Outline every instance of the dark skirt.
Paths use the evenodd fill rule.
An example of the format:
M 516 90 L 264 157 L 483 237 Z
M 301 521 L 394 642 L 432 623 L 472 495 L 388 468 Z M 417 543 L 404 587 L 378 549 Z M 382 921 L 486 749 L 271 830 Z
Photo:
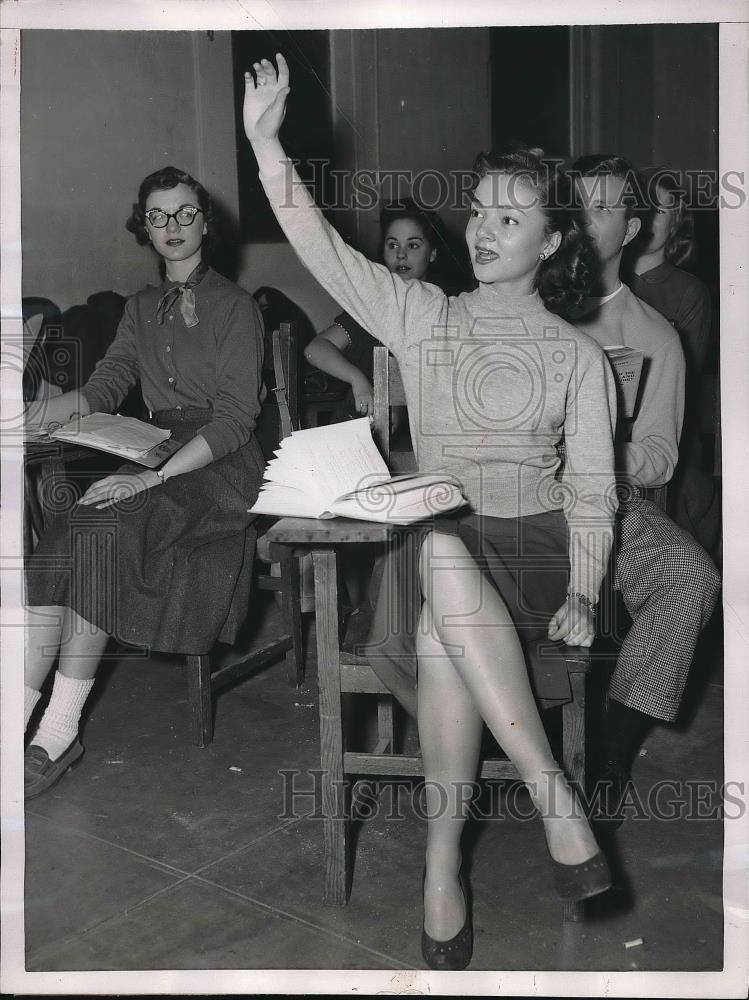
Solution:
M 67 606 L 120 641 L 164 652 L 201 654 L 209 652 L 216 641 L 231 642 L 247 615 L 256 538 L 255 516 L 248 513 L 258 494 L 265 464 L 254 437 L 244 447 L 200 469 L 168 479 L 165 483 L 103 510 L 72 504 L 58 515 L 26 563 L 27 603 L 31 606 Z M 210 411 L 190 412 L 185 420 L 172 412 L 155 415 L 153 423 L 173 431 L 173 437 L 186 444 L 210 418 Z M 119 471 L 144 471 L 143 467 L 127 463 Z
M 532 689 L 541 708 L 569 702 L 571 694 L 562 644 L 549 641 L 547 632 L 550 619 L 566 600 L 569 572 L 567 521 L 561 511 L 516 518 L 500 518 L 461 513 L 437 519 L 432 526 L 416 526 L 400 530 L 375 567 L 370 594 L 375 611 L 365 652 L 380 679 L 411 714 L 415 714 L 417 677 L 416 637 L 423 598 L 419 575 L 419 549 L 430 530 L 458 535 L 477 561 L 487 580 L 501 595 L 514 622 L 526 658 Z

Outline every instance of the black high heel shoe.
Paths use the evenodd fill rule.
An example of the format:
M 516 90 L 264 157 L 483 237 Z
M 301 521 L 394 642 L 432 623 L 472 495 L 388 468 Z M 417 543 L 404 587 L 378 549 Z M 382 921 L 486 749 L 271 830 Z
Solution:
M 613 883 L 609 866 L 602 852 L 599 851 L 587 861 L 577 864 L 564 864 L 551 859 L 557 892 L 561 899 L 568 901 L 581 901 L 602 893 L 611 888 Z
M 454 937 L 446 941 L 438 941 L 430 937 L 422 927 L 422 941 L 421 945 L 423 958 L 429 968 L 436 971 L 457 971 L 464 970 L 471 961 L 473 946 L 473 933 L 471 915 L 471 902 L 465 879 L 461 873 L 459 879 L 466 906 L 466 918 L 463 926 Z

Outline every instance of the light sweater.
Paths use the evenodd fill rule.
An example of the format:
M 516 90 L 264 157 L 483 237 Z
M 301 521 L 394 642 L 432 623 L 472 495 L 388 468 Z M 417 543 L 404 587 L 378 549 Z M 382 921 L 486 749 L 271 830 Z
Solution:
M 570 591 L 597 597 L 611 547 L 615 509 L 613 451 L 616 399 L 613 377 L 606 358 L 593 340 L 547 310 L 537 293 L 510 298 L 495 285 L 483 284 L 475 291 L 450 298 L 436 286 L 417 280 L 408 282 L 349 247 L 323 217 L 289 163 L 277 173 L 260 176 L 275 214 L 301 261 L 331 296 L 395 354 L 404 384 L 418 468 L 423 471 L 443 470 L 457 476 L 473 509 L 483 516 L 516 517 L 563 509 L 570 527 Z M 566 456 L 563 486 L 554 478 L 560 464 L 557 447 L 564 435 Z
M 641 300 L 626 285 L 621 292 L 602 306 L 594 300 L 589 301 L 575 320 L 575 325 L 596 340 L 602 347 L 622 345 L 643 351 L 644 358 L 634 418 L 628 440 L 617 448 L 617 469 L 631 482 L 646 488 L 664 485 L 672 478 L 678 458 L 678 446 L 684 410 L 685 361 L 678 334 L 661 314 Z

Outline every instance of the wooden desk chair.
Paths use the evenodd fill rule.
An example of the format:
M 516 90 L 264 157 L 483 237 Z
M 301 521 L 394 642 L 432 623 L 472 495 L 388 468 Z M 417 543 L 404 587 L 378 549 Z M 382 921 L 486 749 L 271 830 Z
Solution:
M 273 559 L 280 563 L 280 576 L 274 576 L 269 572 L 257 573 L 252 585 L 262 591 L 272 590 L 281 593 L 284 630 L 282 635 L 239 660 L 215 671 L 211 670 L 210 655 L 187 655 L 188 696 L 191 710 L 193 742 L 203 748 L 213 740 L 213 697 L 219 689 L 283 656 L 290 686 L 299 687 L 304 677 L 299 560 L 287 547 Z M 286 437 L 299 427 L 298 380 L 298 357 L 294 324 L 283 323 L 272 333 L 272 343 L 275 379 L 274 391 L 279 410 L 280 436 Z
M 312 551 L 315 579 L 315 613 L 319 688 L 321 799 L 323 818 L 325 870 L 324 902 L 343 906 L 348 900 L 351 876 L 350 835 L 348 816 L 348 788 L 353 777 L 416 777 L 423 774 L 421 756 L 395 753 L 392 695 L 375 674 L 366 658 L 341 650 L 339 636 L 340 609 L 337 579 L 336 552 L 343 545 L 377 542 L 386 545 L 396 529 L 380 523 L 338 519 L 324 521 L 283 517 L 268 532 L 272 551 L 299 554 Z M 562 765 L 569 778 L 584 788 L 586 776 L 586 697 L 590 663 L 587 649 L 566 646 L 565 653 L 573 699 L 562 708 Z M 345 746 L 342 701 L 343 694 L 369 695 L 378 698 L 378 732 L 376 744 L 370 752 L 352 752 Z M 402 388 L 395 363 L 384 358 L 389 373 L 384 385 L 390 389 L 384 407 L 375 381 L 375 434 L 386 456 L 389 451 L 389 415 L 386 407 L 401 398 Z M 481 769 L 481 778 L 518 780 L 518 772 L 508 759 L 484 760 Z M 583 903 L 564 903 L 564 917 L 569 920 L 582 920 Z M 382 372 L 383 360 L 380 356 L 378 370 Z

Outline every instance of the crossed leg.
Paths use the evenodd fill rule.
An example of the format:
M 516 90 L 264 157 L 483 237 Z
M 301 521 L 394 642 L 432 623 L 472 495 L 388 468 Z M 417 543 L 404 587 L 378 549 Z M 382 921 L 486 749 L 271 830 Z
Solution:
M 556 861 L 571 865 L 586 861 L 597 853 L 598 847 L 577 798 L 554 760 L 530 685 L 524 655 L 512 620 L 500 595 L 488 583 L 470 552 L 457 536 L 432 533 L 424 543 L 420 557 L 420 575 L 425 598 L 417 640 L 419 665 L 418 719 L 425 774 L 428 816 L 425 887 L 425 931 L 437 940 L 448 940 L 459 931 L 465 918 L 465 906 L 458 880 L 461 861 L 460 840 L 468 814 L 465 784 L 476 779 L 482 722 L 487 724 L 495 738 L 515 764 L 542 818 L 550 854 Z

